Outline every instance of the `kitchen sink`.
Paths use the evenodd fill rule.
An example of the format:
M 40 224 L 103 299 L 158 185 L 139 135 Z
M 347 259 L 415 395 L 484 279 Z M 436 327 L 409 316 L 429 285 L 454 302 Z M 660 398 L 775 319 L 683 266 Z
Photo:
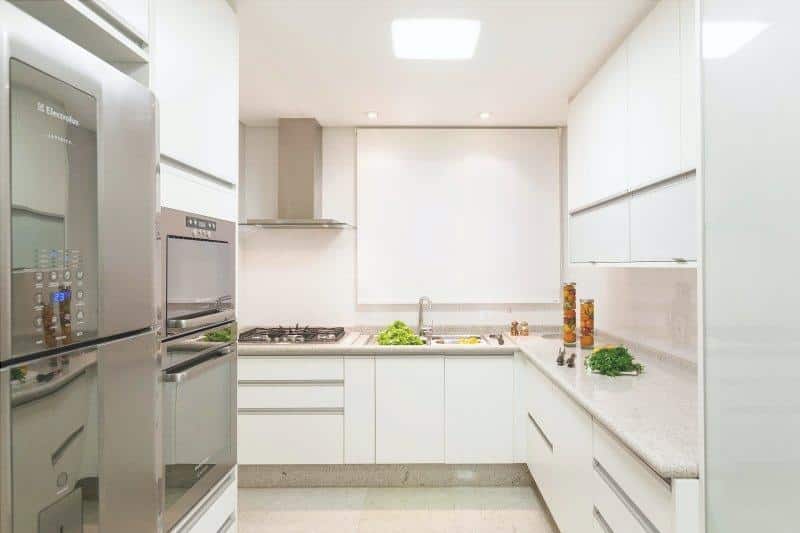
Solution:
M 488 344 L 484 336 L 478 335 L 458 334 L 460 335 L 432 335 L 432 344 L 446 344 L 483 345 Z M 469 339 L 478 339 L 478 342 L 469 343 L 463 342 Z

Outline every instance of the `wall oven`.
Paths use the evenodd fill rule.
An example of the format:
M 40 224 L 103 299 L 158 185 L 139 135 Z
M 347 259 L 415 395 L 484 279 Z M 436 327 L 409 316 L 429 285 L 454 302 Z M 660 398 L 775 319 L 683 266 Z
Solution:
M 233 469 L 236 463 L 236 341 L 237 334 L 235 322 L 176 337 L 162 343 L 162 405 L 164 516 L 165 531 L 169 531 L 189 513 L 217 483 Z
M 162 285 L 163 289 L 162 306 L 164 336 L 168 338 L 231 321 L 235 316 L 235 223 L 171 209 L 163 208 L 160 217 L 160 227 L 162 234 Z

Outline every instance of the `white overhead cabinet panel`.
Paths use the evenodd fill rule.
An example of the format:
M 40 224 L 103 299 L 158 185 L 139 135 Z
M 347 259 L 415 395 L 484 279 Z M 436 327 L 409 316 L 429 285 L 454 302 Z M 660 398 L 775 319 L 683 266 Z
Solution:
M 638 191 L 630 197 L 631 243 L 631 262 L 656 261 L 660 262 L 679 261 L 695 261 L 697 257 L 697 185 L 695 175 L 691 174 L 657 186 Z
M 629 132 L 628 137 L 629 185 L 631 189 L 646 183 L 678 174 L 681 170 L 681 56 L 679 0 L 661 0 L 639 26 L 633 31 L 628 40 L 629 88 L 628 113 Z
M 220 180 L 236 183 L 238 171 L 238 26 L 236 15 L 225 0 L 154 0 L 155 19 L 154 88 L 160 102 L 160 142 L 162 154 L 183 164 Z
M 630 229 L 629 207 L 630 201 L 626 196 L 617 200 L 571 215 L 569 223 L 569 238 L 570 260 L 575 263 L 603 262 L 616 263 L 621 263 L 630 261 L 629 233 Z
M 625 192 L 628 187 L 626 167 L 627 103 L 628 82 L 627 77 L 627 47 L 624 43 L 601 68 L 595 76 L 573 101 L 570 108 L 568 139 L 569 143 L 569 209 L 576 209 Z
M 357 131 L 358 303 L 363 304 L 391 304 L 414 303 L 424 293 L 438 303 L 550 303 L 558 301 L 560 280 L 559 163 L 559 130 L 547 129 L 368 129 Z
M 149 0 L 94 0 L 88 3 L 95 3 L 135 33 L 146 43 L 149 39 Z

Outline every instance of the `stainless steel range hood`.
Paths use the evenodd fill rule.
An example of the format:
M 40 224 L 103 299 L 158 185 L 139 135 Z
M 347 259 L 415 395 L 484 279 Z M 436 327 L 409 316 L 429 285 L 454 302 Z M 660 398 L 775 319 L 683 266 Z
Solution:
M 349 224 L 336 220 L 322 217 L 322 128 L 316 119 L 310 118 L 279 119 L 278 133 L 278 217 L 273 219 L 248 219 L 245 225 L 273 228 L 348 228 Z

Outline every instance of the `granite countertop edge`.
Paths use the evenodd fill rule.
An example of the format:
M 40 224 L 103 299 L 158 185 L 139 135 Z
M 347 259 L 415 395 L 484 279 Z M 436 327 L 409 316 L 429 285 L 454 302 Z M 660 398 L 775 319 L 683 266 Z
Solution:
M 582 394 L 574 387 L 567 383 L 542 361 L 540 352 L 533 348 L 517 344 L 518 351 L 522 353 L 557 386 L 591 415 L 596 420 L 609 431 L 625 446 L 657 474 L 666 480 L 675 479 L 694 479 L 699 478 L 699 465 L 697 460 L 682 459 L 676 458 L 686 453 L 670 451 L 663 453 L 664 448 L 670 448 L 669 444 L 661 449 L 662 453 L 654 452 L 651 447 L 642 446 L 629 428 L 623 427 L 614 420 L 614 413 L 608 414 L 607 410 L 597 407 L 591 399 Z M 667 460 L 663 459 L 663 455 L 672 456 Z M 604 379 L 617 379 L 604 377 Z

